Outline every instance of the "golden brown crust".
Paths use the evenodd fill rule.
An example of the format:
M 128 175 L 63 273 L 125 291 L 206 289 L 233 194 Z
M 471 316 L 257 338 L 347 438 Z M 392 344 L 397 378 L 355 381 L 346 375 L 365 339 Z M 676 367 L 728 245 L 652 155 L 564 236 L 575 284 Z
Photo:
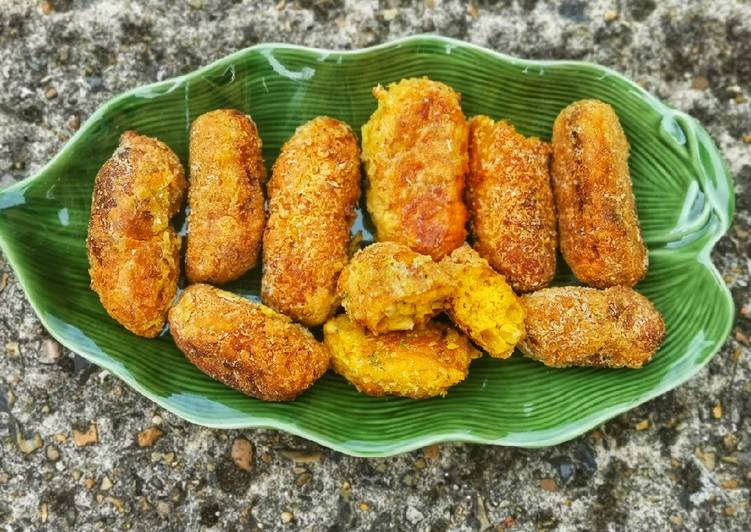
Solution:
M 330 355 L 326 347 L 317 341 L 307 329 L 263 305 L 254 303 L 234 294 L 203 284 L 196 284 L 187 288 L 169 314 L 170 331 L 178 347 L 194 365 L 211 377 L 250 396 L 269 401 L 284 401 L 293 399 L 312 385 L 328 368 Z
M 378 242 L 358 252 L 343 271 L 338 282 L 338 293 L 350 319 L 375 334 L 399 330 L 409 330 L 427 323 L 430 318 L 444 310 L 453 291 L 449 277 L 431 257 L 414 252 L 409 247 L 393 242 Z
M 549 172 L 550 145 L 534 137 L 526 138 L 515 130 L 514 126 L 505 121 L 494 122 L 490 117 L 480 115 L 470 121 L 469 151 L 470 163 L 466 195 L 472 230 L 475 239 L 474 247 L 490 264 L 495 270 L 504 275 L 514 290 L 526 292 L 546 287 L 555 275 L 557 235 L 555 210 Z
M 560 113 L 555 122 L 553 132 L 552 182 L 559 219 L 559 232 L 561 252 L 577 278 L 590 285 L 601 288 L 617 285 L 633 286 L 647 274 L 648 258 L 639 225 L 628 165 L 629 145 L 615 112 L 608 104 L 595 100 L 583 100 L 571 104 Z
M 630 288 L 618 286 L 602 290 L 583 287 L 559 287 L 546 289 L 521 297 L 527 314 L 526 320 L 527 338 L 518 345 L 526 355 L 552 367 L 579 366 L 620 367 L 639 368 L 649 361 L 661 344 L 666 329 L 660 314 L 648 299 Z
M 262 184 L 266 175 L 261 153 L 261 140 L 254 122 L 237 110 L 221 109 L 200 115 L 193 123 L 190 132 L 190 184 L 188 196 L 190 210 L 186 246 L 186 277 L 192 282 L 226 283 L 237 278 L 256 265 L 261 244 L 265 219 Z
M 324 324 L 324 342 L 329 348 L 332 358 L 332 368 L 356 387 L 361 392 L 372 396 L 395 395 L 417 399 L 445 395 L 448 388 L 462 381 L 467 375 L 471 360 L 480 356 L 479 352 L 473 348 L 469 340 L 447 324 L 430 321 L 426 326 L 410 331 L 393 332 L 374 336 L 358 326 L 345 315 L 339 315 Z
M 348 261 L 350 230 L 355 217 L 354 209 L 360 193 L 359 151 L 356 138 L 351 130 L 346 124 L 328 117 L 318 117 L 297 129 L 293 137 L 285 143 L 275 164 L 268 187 L 269 203 L 269 216 L 263 243 L 264 270 L 262 282 L 262 296 L 265 304 L 309 326 L 320 325 L 333 314 L 340 302 L 336 294 L 336 283 L 340 273 Z
M 153 337 L 159 334 L 164 325 L 167 311 L 176 293 L 179 270 L 179 253 L 180 239 L 170 224 L 170 219 L 179 209 L 186 185 L 183 169 L 177 156 L 164 143 L 128 130 L 121 136 L 120 144 L 109 160 L 102 166 L 95 179 L 87 241 L 91 287 L 96 292 L 109 315 L 133 333 L 146 337 Z
M 467 214 L 463 199 L 468 162 L 467 148 L 468 126 L 460 106 L 460 95 L 444 84 L 423 78 L 410 78 L 388 86 L 388 90 L 378 85 L 373 92 L 379 106 L 362 129 L 363 159 L 368 178 L 367 207 L 376 228 L 378 240 L 397 241 L 420 253 L 430 255 L 437 261 L 463 243 L 466 236 L 465 226 Z
M 440 264 L 450 275 L 454 293 L 450 300 L 447 312 L 456 325 L 476 343 L 493 357 L 504 359 L 511 356 L 516 345 L 524 336 L 524 310 L 519 300 L 502 276 L 493 270 L 487 261 L 468 245 L 464 245 L 442 260 Z

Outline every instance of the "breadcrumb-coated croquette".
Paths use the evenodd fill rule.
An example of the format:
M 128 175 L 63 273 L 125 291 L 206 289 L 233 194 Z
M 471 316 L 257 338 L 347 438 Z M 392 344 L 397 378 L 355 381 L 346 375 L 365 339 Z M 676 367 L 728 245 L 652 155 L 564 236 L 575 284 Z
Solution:
M 447 324 L 430 321 L 426 326 L 409 331 L 392 332 L 376 336 L 369 333 L 342 314 L 328 321 L 324 326 L 324 341 L 331 353 L 333 369 L 351 383 L 361 392 L 372 396 L 394 395 L 418 399 L 446 394 L 448 389 L 466 378 L 471 360 L 481 355 L 464 336 Z
M 460 105 L 460 95 L 447 85 L 424 78 L 410 78 L 391 84 L 386 89 L 379 85 L 373 91 L 379 105 L 362 129 L 362 154 L 368 179 L 367 207 L 377 231 L 377 240 L 399 242 L 422 254 L 430 255 L 437 261 L 465 242 L 467 214 L 463 199 L 468 162 L 467 146 L 468 126 Z
M 109 315 L 134 334 L 146 337 L 155 337 L 163 329 L 168 309 L 176 293 L 180 264 L 179 251 L 180 239 L 170 224 L 171 217 L 176 214 L 182 201 L 186 185 L 184 171 L 178 158 L 166 145 L 158 140 L 127 131 L 121 136 L 119 145 L 109 160 L 102 166 L 95 179 L 87 241 L 91 287 L 98 295 L 103 306 Z
M 234 280 L 256 265 L 261 245 L 265 218 L 262 184 L 266 174 L 261 154 L 261 141 L 255 123 L 247 116 L 233 109 L 220 109 L 203 114 L 194 121 L 190 130 L 190 168 L 188 201 L 190 210 L 186 243 L 186 275 L 189 281 L 221 284 Z
M 356 137 L 345 123 L 326 117 L 319 117 L 298 128 L 292 138 L 285 143 L 274 166 L 268 187 L 269 203 L 269 217 L 264 235 L 263 250 L 264 268 L 262 282 L 262 297 L 265 304 L 309 326 L 321 325 L 334 313 L 340 302 L 336 294 L 336 284 L 341 271 L 346 266 L 349 256 L 350 230 L 355 217 L 355 206 L 360 194 L 360 175 L 359 150 Z
M 610 105 L 597 100 L 581 100 L 566 107 L 555 120 L 553 131 L 552 183 L 559 219 L 558 223 L 561 252 L 575 276 L 586 284 L 600 288 L 618 285 L 633 286 L 645 276 L 648 266 L 648 255 L 640 229 L 628 166 L 629 145 L 616 113 Z
M 252 302 L 232 293 L 203 284 L 194 284 L 187 288 L 169 314 L 170 331 L 178 347 L 192 363 L 209 376 L 247 395 L 269 401 L 282 401 L 291 400 L 310 387 L 328 369 L 330 356 L 327 348 L 315 339 L 307 329 L 263 305 Z
M 359 325 L 376 334 L 400 330 L 409 330 L 425 324 L 433 316 L 444 310 L 453 291 L 449 277 L 431 257 L 414 252 L 407 246 L 393 242 L 380 242 L 373 244 L 358 252 L 342 272 L 338 282 L 338 292 L 348 316 Z
M 466 197 L 475 249 L 486 259 L 494 269 L 503 275 L 514 290 L 528 292 L 547 286 L 554 276 L 556 268 L 557 223 L 549 170 L 550 145 L 534 137 L 526 138 L 506 121 L 495 122 L 487 116 L 479 115 L 470 120 L 469 151 L 470 169 L 467 179 Z
M 521 342 L 519 347 L 523 353 L 552 367 L 583 366 L 639 368 L 649 361 L 661 344 L 666 329 L 660 314 L 646 297 L 627 287 L 617 286 L 603 290 L 585 287 L 561 287 L 549 288 L 521 297 L 526 311 L 527 338 Z
M 465 245 L 457 249 L 449 256 L 444 258 L 440 264 L 449 274 L 454 287 L 454 295 L 450 300 L 447 312 L 456 325 L 476 343 L 493 357 L 502 359 L 510 357 L 516 345 L 524 336 L 524 310 L 519 300 L 502 275 L 495 272 L 488 262 L 469 246 Z

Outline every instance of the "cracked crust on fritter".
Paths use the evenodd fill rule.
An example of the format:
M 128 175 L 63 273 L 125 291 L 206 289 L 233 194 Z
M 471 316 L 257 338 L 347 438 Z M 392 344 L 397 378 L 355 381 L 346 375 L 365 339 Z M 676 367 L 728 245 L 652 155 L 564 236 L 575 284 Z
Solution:
M 487 261 L 468 245 L 464 245 L 442 260 L 440 264 L 449 273 L 454 291 L 446 311 L 454 323 L 478 345 L 493 357 L 502 359 L 510 357 L 516 345 L 524 336 L 524 310 L 518 298 L 502 275 L 493 270 Z
M 414 252 L 406 246 L 392 242 L 378 242 L 358 252 L 343 271 L 338 281 L 338 292 L 348 316 L 354 321 L 374 334 L 398 330 L 409 330 L 425 324 L 433 316 L 444 310 L 453 291 L 449 277 L 431 257 Z

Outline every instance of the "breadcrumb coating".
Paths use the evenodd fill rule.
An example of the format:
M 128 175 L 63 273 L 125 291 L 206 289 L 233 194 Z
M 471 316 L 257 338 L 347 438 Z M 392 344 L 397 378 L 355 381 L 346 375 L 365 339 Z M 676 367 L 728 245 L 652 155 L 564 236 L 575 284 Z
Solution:
M 453 291 L 449 277 L 431 257 L 414 252 L 409 247 L 393 242 L 380 242 L 371 245 L 357 253 L 342 273 L 338 282 L 338 292 L 348 316 L 359 325 L 365 327 L 374 334 L 400 330 L 409 330 L 427 323 L 430 318 L 444 310 Z
M 527 338 L 519 344 L 523 353 L 552 367 L 583 366 L 640 368 L 649 361 L 661 344 L 665 331 L 665 326 L 660 314 L 647 298 L 628 287 L 617 286 L 602 290 L 584 287 L 558 287 L 545 289 L 521 297 L 526 311 Z
M 447 85 L 424 78 L 411 78 L 389 85 L 387 89 L 379 85 L 373 91 L 379 106 L 362 129 L 363 160 L 368 178 L 367 207 L 377 231 L 377 240 L 399 242 L 422 254 L 430 255 L 437 261 L 465 242 L 467 214 L 463 201 L 466 174 L 468 170 L 468 126 L 460 105 L 460 95 Z
M 239 277 L 256 265 L 261 245 L 265 221 L 263 185 L 266 173 L 261 154 L 261 140 L 254 122 L 237 110 L 221 109 L 202 114 L 193 122 L 190 132 L 190 171 L 188 199 L 190 211 L 188 219 L 188 235 L 186 241 L 186 276 L 192 282 L 226 283 Z
M 163 329 L 168 309 L 176 293 L 180 264 L 179 253 L 180 239 L 170 224 L 170 220 L 177 212 L 183 199 L 186 183 L 183 169 L 177 156 L 163 142 L 127 130 L 121 137 L 119 145 L 109 160 L 102 166 L 95 179 L 87 241 L 91 287 L 98 295 L 103 306 L 110 316 L 134 334 L 146 337 L 156 337 Z
M 355 208 L 360 192 L 359 150 L 356 137 L 346 124 L 328 117 L 318 117 L 297 129 L 293 137 L 285 143 L 275 164 L 268 187 L 269 203 L 269 216 L 263 243 L 264 271 L 262 281 L 262 297 L 265 304 L 308 326 L 320 325 L 334 313 L 340 302 L 336 294 L 336 284 L 341 271 L 346 266 L 349 256 L 350 229 L 355 218 Z
M 430 321 L 426 326 L 409 331 L 393 332 L 374 336 L 342 314 L 328 321 L 324 326 L 324 341 L 332 354 L 332 368 L 351 383 L 361 392 L 372 396 L 394 395 L 418 399 L 446 394 L 448 389 L 466 378 L 471 360 L 480 356 L 479 352 L 473 348 L 468 339 L 447 324 Z
M 583 100 L 567 106 L 556 119 L 553 130 L 552 184 L 559 218 L 558 222 L 561 252 L 576 277 L 587 284 L 600 288 L 618 285 L 633 286 L 647 274 L 648 255 L 640 229 L 628 166 L 629 144 L 615 112 L 610 105 L 597 100 Z
M 494 122 L 490 117 L 480 115 L 471 119 L 469 143 L 470 169 L 467 181 L 466 197 L 475 248 L 495 270 L 503 275 L 515 291 L 529 292 L 548 286 L 556 272 L 557 223 L 549 172 L 550 145 L 534 137 L 526 138 L 515 130 L 514 126 L 505 121 Z
M 209 376 L 247 395 L 268 401 L 290 401 L 307 389 L 324 374 L 328 367 L 330 356 L 327 348 L 316 340 L 307 329 L 263 305 L 254 303 L 232 293 L 203 284 L 194 284 L 185 290 L 177 303 L 169 312 L 170 331 L 178 347 L 192 363 Z
M 511 356 L 516 345 L 525 335 L 524 320 L 525 312 L 519 300 L 505 280 L 503 276 L 494 271 L 486 260 L 466 244 L 441 261 L 441 266 L 449 273 L 454 289 L 454 294 L 449 303 L 448 314 L 455 324 L 477 344 L 493 357 L 504 359 Z

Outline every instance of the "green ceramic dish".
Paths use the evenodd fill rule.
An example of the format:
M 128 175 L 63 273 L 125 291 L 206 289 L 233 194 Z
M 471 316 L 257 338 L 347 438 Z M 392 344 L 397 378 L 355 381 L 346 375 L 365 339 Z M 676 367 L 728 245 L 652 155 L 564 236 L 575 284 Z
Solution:
M 418 36 L 363 50 L 340 52 L 272 44 L 251 47 L 185 76 L 129 91 L 100 108 L 51 162 L 36 175 L 0 192 L 0 243 L 43 325 L 64 345 L 116 375 L 162 407 L 193 422 L 213 427 L 274 427 L 352 455 L 386 456 L 442 441 L 460 441 L 531 447 L 550 445 L 570 439 L 612 417 L 679 385 L 697 372 L 721 346 L 731 327 L 734 311 L 731 296 L 710 260 L 710 250 L 730 224 L 734 204 L 731 178 L 712 140 L 693 118 L 669 108 L 616 72 L 590 63 L 522 61 L 458 41 L 432 36 Z M 175 347 L 168 333 L 152 341 L 133 336 L 108 317 L 89 286 L 85 242 L 93 180 L 100 166 L 112 153 L 123 130 L 131 129 L 162 139 L 186 162 L 189 123 L 198 115 L 218 107 L 234 107 L 252 115 L 262 135 L 266 163 L 271 166 L 281 145 L 300 124 L 322 113 L 348 122 L 357 132 L 375 108 L 372 86 L 422 74 L 447 83 L 462 93 L 465 113 L 470 116 L 481 113 L 510 119 L 523 133 L 549 139 L 554 118 L 571 100 L 599 98 L 614 105 L 632 145 L 630 164 L 643 231 L 650 250 L 650 272 L 638 289 L 648 296 L 665 316 L 667 339 L 651 363 L 641 370 L 551 369 L 517 355 L 505 362 L 486 357 L 473 363 L 469 378 L 443 398 L 422 401 L 366 397 L 337 376 L 330 373 L 293 403 L 276 404 L 253 400 L 211 380 L 189 364 Z M 259 293 L 259 271 L 253 271 L 230 288 L 253 298 Z M 571 282 L 570 274 L 561 271 L 556 282 Z M 360 217 L 357 226 L 367 228 L 367 220 Z

